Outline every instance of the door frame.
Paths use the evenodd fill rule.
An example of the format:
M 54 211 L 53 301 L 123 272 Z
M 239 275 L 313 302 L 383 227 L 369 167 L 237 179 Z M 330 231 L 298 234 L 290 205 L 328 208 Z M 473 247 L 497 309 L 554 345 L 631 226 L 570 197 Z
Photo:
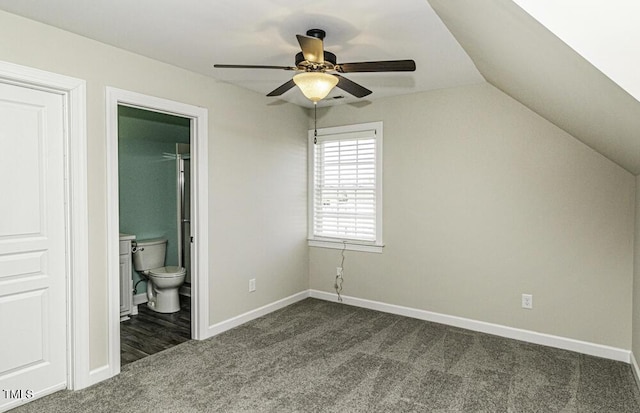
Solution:
M 63 100 L 64 122 L 64 138 L 65 211 L 66 289 L 66 329 L 67 389 L 78 390 L 90 385 L 89 372 L 89 282 L 88 238 L 87 150 L 86 115 L 86 84 L 84 80 L 11 63 L 0 61 L 0 82 L 60 94 Z
M 191 122 L 190 129 L 190 140 L 192 157 L 195 161 L 195 167 L 192 171 L 192 220 L 195 224 L 192 228 L 192 236 L 195 241 L 192 250 L 192 289 L 191 324 L 192 338 L 200 340 L 206 338 L 209 324 L 208 247 L 208 109 L 166 99 L 111 87 L 106 87 L 107 177 L 107 261 L 108 283 L 108 369 L 102 371 L 107 377 L 96 377 L 95 382 L 119 374 L 120 366 L 119 241 L 118 135 L 118 104 L 171 115 L 189 118 Z

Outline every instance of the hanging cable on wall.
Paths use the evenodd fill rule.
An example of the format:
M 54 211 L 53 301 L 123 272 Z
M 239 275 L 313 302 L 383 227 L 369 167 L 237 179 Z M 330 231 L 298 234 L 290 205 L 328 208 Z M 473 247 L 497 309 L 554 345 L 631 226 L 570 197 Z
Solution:
M 139 282 L 138 280 L 134 286 L 133 290 L 133 294 L 136 295 L 137 293 L 137 288 L 138 284 L 139 284 L 144 281 L 147 281 L 144 279 L 140 279 Z
M 344 279 L 343 280 L 344 269 L 345 253 L 347 242 L 343 240 L 343 247 L 341 251 L 341 263 L 338 271 L 336 275 L 334 287 L 338 297 L 338 301 L 341 302 L 343 301 L 341 295 L 343 287 L 342 286 Z

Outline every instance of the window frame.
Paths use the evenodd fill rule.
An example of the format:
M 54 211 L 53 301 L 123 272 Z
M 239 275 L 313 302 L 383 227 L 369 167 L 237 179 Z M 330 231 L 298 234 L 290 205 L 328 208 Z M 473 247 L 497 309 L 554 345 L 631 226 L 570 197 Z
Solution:
M 383 240 L 383 121 L 372 122 L 317 129 L 317 138 L 326 136 L 361 132 L 374 130 L 376 153 L 375 161 L 376 165 L 375 171 L 376 211 L 375 217 L 376 237 L 375 241 L 368 241 L 351 239 L 316 236 L 314 232 L 315 202 L 315 158 L 314 129 L 308 130 L 308 173 L 307 177 L 308 185 L 307 201 L 308 205 L 308 246 L 315 247 L 352 250 L 366 252 L 382 253 L 384 245 Z

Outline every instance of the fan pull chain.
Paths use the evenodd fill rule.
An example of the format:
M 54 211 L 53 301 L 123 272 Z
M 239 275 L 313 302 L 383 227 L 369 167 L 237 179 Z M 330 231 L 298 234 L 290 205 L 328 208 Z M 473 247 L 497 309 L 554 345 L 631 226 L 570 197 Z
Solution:
M 314 144 L 317 144 L 317 102 L 314 102 Z

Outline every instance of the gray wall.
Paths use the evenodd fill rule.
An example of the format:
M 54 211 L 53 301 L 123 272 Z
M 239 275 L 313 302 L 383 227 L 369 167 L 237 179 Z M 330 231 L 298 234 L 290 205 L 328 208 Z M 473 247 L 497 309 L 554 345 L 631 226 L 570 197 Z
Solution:
M 0 11 L 0 60 L 37 68 L 87 80 L 88 181 L 89 211 L 90 367 L 95 369 L 106 365 L 108 350 L 106 236 L 106 188 L 105 87 L 110 86 L 208 108 L 209 117 L 209 268 L 210 324 L 216 323 L 304 290 L 308 288 L 306 233 L 306 144 L 307 119 L 302 109 L 291 104 L 269 105 L 273 100 L 247 90 L 131 53 L 42 24 Z M 257 292 L 248 294 L 248 278 L 257 278 Z
M 320 111 L 319 127 L 383 120 L 384 124 L 384 252 L 380 254 L 346 251 L 343 294 L 368 299 L 623 348 L 631 347 L 631 330 L 635 177 L 495 88 L 486 84 L 378 100 L 358 108 L 346 105 Z M 310 248 L 310 288 L 332 292 L 335 268 L 340 262 L 340 250 Z M 521 293 L 534 294 L 534 310 L 521 309 Z

